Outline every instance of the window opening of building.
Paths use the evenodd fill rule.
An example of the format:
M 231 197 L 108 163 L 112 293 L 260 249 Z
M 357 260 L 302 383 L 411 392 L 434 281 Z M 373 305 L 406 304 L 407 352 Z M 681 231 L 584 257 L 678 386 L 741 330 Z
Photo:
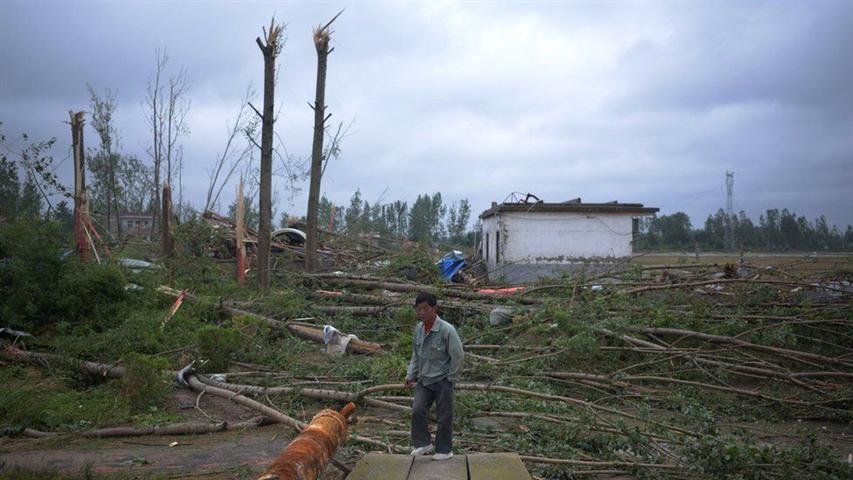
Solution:
M 496 232 L 495 237 L 495 253 L 496 263 L 501 261 L 500 260 L 500 232 Z
M 485 233 L 485 259 L 489 261 L 489 243 L 490 239 L 489 237 L 489 233 Z

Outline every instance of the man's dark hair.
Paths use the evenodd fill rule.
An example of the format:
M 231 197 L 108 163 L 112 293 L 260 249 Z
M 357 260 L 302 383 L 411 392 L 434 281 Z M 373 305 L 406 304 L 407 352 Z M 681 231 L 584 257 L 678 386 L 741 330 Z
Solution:
M 418 294 L 418 295 L 415 301 L 415 306 L 425 302 L 429 305 L 433 307 L 437 306 L 437 298 L 433 294 L 426 292 L 422 292 Z

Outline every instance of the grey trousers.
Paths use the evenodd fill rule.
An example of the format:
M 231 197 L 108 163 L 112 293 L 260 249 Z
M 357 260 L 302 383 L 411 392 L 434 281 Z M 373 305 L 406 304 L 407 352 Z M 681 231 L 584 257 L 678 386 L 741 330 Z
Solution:
M 436 405 L 437 430 L 435 448 L 437 453 L 451 453 L 452 449 L 453 423 L 453 384 L 445 378 L 433 384 L 425 386 L 418 381 L 416 388 L 413 403 L 411 431 L 412 445 L 416 448 L 431 445 L 431 436 L 428 430 L 427 413 L 434 401 Z

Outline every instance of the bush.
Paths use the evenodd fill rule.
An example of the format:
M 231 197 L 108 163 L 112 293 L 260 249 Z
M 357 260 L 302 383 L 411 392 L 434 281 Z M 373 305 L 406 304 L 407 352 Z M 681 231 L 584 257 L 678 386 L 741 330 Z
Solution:
M 63 250 L 63 235 L 57 223 L 37 220 L 20 221 L 0 228 L 0 315 L 8 325 L 26 330 L 37 329 L 61 320 L 73 323 L 84 321 L 96 324 L 113 321 L 127 296 L 124 288 L 125 280 L 118 266 L 107 264 L 84 263 L 73 257 L 68 257 Z
M 208 361 L 202 370 L 209 372 L 225 372 L 230 364 L 232 354 L 240 348 L 242 343 L 242 338 L 239 331 L 234 327 L 220 328 L 210 325 L 205 325 L 198 330 L 197 335 L 198 348 L 201 356 Z
M 168 367 L 167 361 L 161 358 L 134 353 L 130 353 L 125 358 L 124 364 L 126 372 L 121 381 L 121 392 L 132 412 L 139 412 L 161 405 L 170 388 L 170 384 L 165 372 Z

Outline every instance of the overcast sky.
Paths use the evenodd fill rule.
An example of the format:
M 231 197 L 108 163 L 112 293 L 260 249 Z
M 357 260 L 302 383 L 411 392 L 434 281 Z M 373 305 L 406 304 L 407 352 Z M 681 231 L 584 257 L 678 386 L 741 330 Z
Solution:
M 345 205 L 358 187 L 367 201 L 413 200 L 420 193 L 440 191 L 450 201 L 468 197 L 476 214 L 515 191 L 530 192 L 551 203 L 566 200 L 639 202 L 661 208 L 661 213 L 688 212 L 696 227 L 725 203 L 725 170 L 735 171 L 735 207 L 756 219 L 766 208 L 788 208 L 811 218 L 822 213 L 842 228 L 853 221 L 853 2 L 547 2 L 533 3 L 477 2 L 175 3 L 158 2 L 0 2 L 0 120 L 7 138 L 26 132 L 34 139 L 58 138 L 53 154 L 64 179 L 70 181 L 68 110 L 89 108 L 86 84 L 118 91 L 117 125 L 125 152 L 145 159 L 150 138 L 142 106 L 156 48 L 167 48 L 172 67 L 184 66 L 191 81 L 190 135 L 183 139 L 185 197 L 198 206 L 204 202 L 210 167 L 226 142 L 226 132 L 248 84 L 263 90 L 263 59 L 254 41 L 273 14 L 286 24 L 287 41 L 280 58 L 277 131 L 292 157 L 310 157 L 313 115 L 307 104 L 314 96 L 316 57 L 311 38 L 312 27 L 347 9 L 335 23 L 326 97 L 332 122 L 354 122 L 339 159 L 328 166 L 321 190 L 334 202 Z M 308 188 L 292 197 L 278 179 L 278 210 L 304 214 Z M 87 128 L 87 146 L 96 146 L 95 133 Z M 234 197 L 231 185 L 223 206 Z

